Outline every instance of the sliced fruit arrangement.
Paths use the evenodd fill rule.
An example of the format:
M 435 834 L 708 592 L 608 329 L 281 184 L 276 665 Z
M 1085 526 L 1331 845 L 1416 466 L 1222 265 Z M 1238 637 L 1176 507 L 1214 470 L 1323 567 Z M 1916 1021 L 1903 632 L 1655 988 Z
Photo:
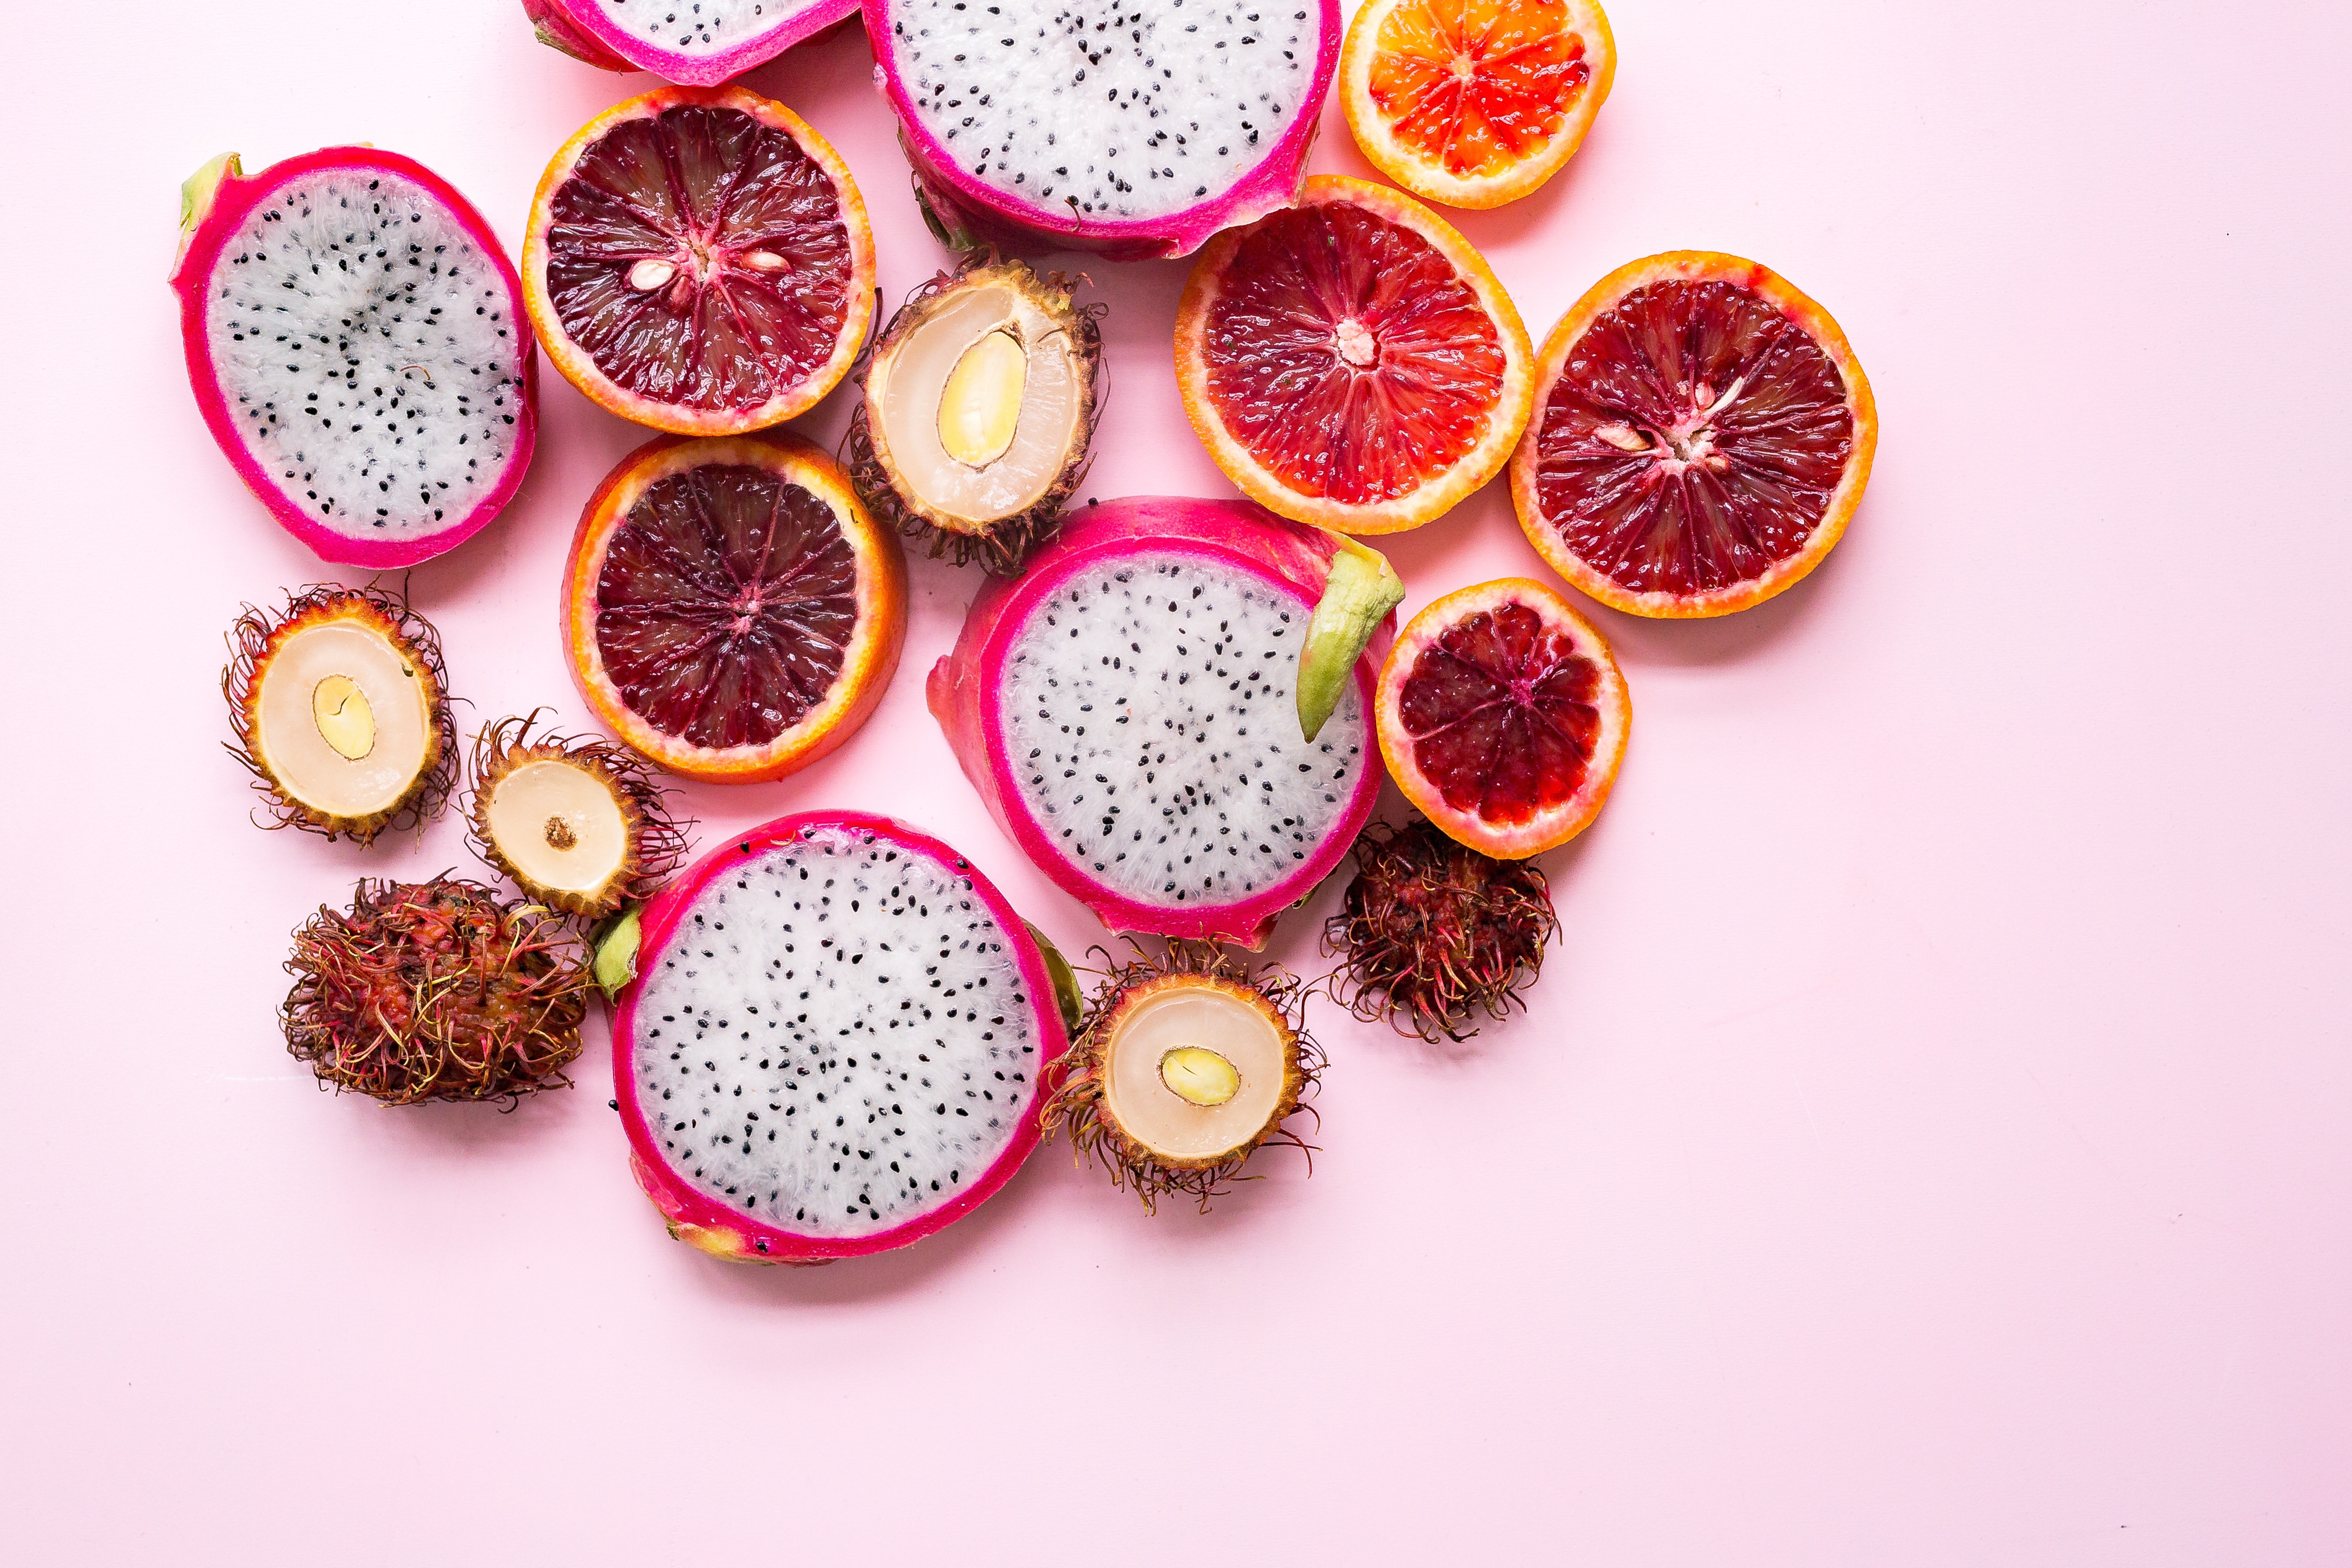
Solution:
M 514 495 L 530 461 L 536 433 L 535 359 L 515 268 L 480 214 L 447 184 L 413 159 L 367 147 L 328 147 L 246 176 L 236 153 L 214 159 L 182 186 L 180 252 L 173 273 L 191 384 L 210 432 L 247 486 L 280 524 L 327 562 L 374 569 L 406 566 L 450 550 L 488 523 Z
M 1349 887 L 1342 910 L 1327 922 L 1323 948 L 1342 961 L 1331 984 L 1331 996 L 1367 1022 L 1385 1019 L 1401 1033 L 1460 1041 L 1475 1033 L 1475 1018 L 1504 1019 L 1538 976 L 1545 947 L 1559 931 L 1544 872 L 1532 860 L 1496 858 L 1459 844 L 1422 817 L 1401 826 L 1370 824 L 1354 847 L 1358 873 Z
M 1107 974 L 1056 1071 L 1044 1121 L 1047 1135 L 1065 1131 L 1081 1164 L 1092 1160 L 1107 1171 L 1115 1187 L 1133 1189 L 1148 1215 L 1170 1193 L 1192 1196 L 1204 1214 L 1257 1150 L 1270 1143 L 1309 1149 L 1286 1124 L 1313 1088 L 1323 1061 L 1321 1049 L 1304 1029 L 1302 984 L 1276 968 L 1255 975 L 1210 944 L 1173 943 L 1160 960 L 1141 956 Z
M 1389 178 L 1422 197 L 1461 208 L 1491 208 L 1531 193 L 1556 174 L 1576 152 L 1612 86 L 1615 46 L 1604 14 L 1593 0 L 1367 0 L 1350 22 L 1339 70 L 1339 93 L 1349 129 L 1363 153 Z
M 649 896 L 683 860 L 688 850 L 684 832 L 669 813 L 662 791 L 635 755 L 599 740 L 534 731 L 539 713 L 497 720 L 478 733 L 472 762 L 473 788 L 466 811 L 472 845 L 478 856 L 533 900 L 572 915 L 597 920 Z
M 1717 252 L 1680 251 L 1646 258 L 1610 273 L 1567 312 L 1546 342 L 1538 378 L 1538 411 L 1511 465 L 1511 489 L 1521 525 L 1538 552 L 1565 579 L 1607 605 L 1656 618 L 1714 616 L 1749 607 L 1781 592 L 1813 570 L 1841 537 L 1866 486 L 1877 437 L 1876 409 L 1869 384 L 1836 321 L 1788 281 L 1756 263 Z
M 1116 12 L 1083 12 L 1044 0 L 1004 0 L 969 9 L 958 0 L 873 0 L 863 10 L 879 82 L 898 118 L 901 142 L 933 226 L 959 244 L 976 239 L 1037 239 L 1128 259 L 1190 254 L 1217 231 L 1287 205 L 1296 195 L 1338 57 L 1341 24 L 1338 0 L 1309 0 L 1278 10 L 1220 9 L 1178 0 L 1134 0 Z
M 348 912 L 322 907 L 298 932 L 287 970 L 297 978 L 281 1012 L 289 1051 L 311 1068 L 323 1087 L 356 1091 L 396 1106 L 436 1100 L 508 1100 L 567 1082 L 562 1069 L 578 1056 L 590 981 L 580 946 L 562 916 L 540 905 L 503 901 L 481 884 L 444 877 L 421 884 L 362 880 Z
M 614 71 L 646 70 L 674 83 L 710 87 L 730 80 L 846 18 L 858 5 L 854 0 L 522 0 L 522 8 L 542 42 L 591 65 Z
M 874 522 L 833 460 L 805 441 L 780 435 L 691 440 L 658 437 L 625 458 L 592 497 L 575 533 L 564 588 L 565 634 L 576 683 L 603 722 L 640 755 L 675 772 L 716 783 L 780 778 L 825 755 L 865 721 L 896 668 L 906 624 L 904 557 L 898 538 Z
M 866 210 L 845 163 L 789 109 L 743 89 L 672 87 L 631 99 L 591 121 L 555 155 L 537 190 L 523 253 L 524 301 L 550 357 L 578 389 L 611 412 L 661 430 L 713 437 L 758 430 L 806 412 L 846 375 L 873 321 L 875 259 Z
M 1622 758 L 1632 716 L 1627 688 L 1604 638 L 1555 591 L 1533 580 L 1514 578 L 1480 584 L 1443 596 L 1412 617 L 1380 672 L 1376 706 L 1378 736 L 1386 764 L 1407 800 L 1453 839 L 1496 858 L 1524 858 L 1565 844 L 1591 822 L 1604 805 Z
M 386 829 L 415 828 L 439 813 L 453 783 L 458 755 L 437 632 L 401 597 L 384 591 L 319 584 L 297 591 L 278 612 L 247 605 L 227 636 L 231 657 L 221 681 L 236 737 L 227 749 L 250 771 L 274 825 L 368 844 Z
M 782 818 L 736 838 L 672 882 L 645 908 L 639 979 L 623 995 L 612 1026 L 616 1095 L 637 1178 L 677 1237 L 725 1259 L 815 1264 L 902 1247 L 964 1216 L 1002 1186 L 1037 1143 L 1042 1071 L 1067 1048 L 1062 1010 L 1043 949 L 987 878 L 945 844 L 887 817 L 823 811 Z
M 1080 510 L 1017 580 L 992 579 L 975 598 L 955 647 L 931 669 L 928 700 L 964 771 L 1007 834 L 1038 867 L 1114 930 L 1262 946 L 1278 915 L 1304 900 L 1339 862 L 1375 801 L 1382 778 L 1370 729 L 1373 671 L 1391 620 L 1384 614 L 1341 649 L 1339 690 L 1314 741 L 1303 740 L 1298 716 L 1301 650 L 1340 547 L 1326 532 L 1286 522 L 1247 502 L 1140 497 Z
M 1077 280 L 1057 273 L 1040 277 L 1024 263 L 975 251 L 956 271 L 941 273 L 915 293 L 887 326 L 870 359 L 845 443 L 848 472 L 862 500 L 879 520 L 961 563 L 976 558 L 990 571 L 1010 574 L 1059 522 L 1060 510 L 1085 474 L 1100 400 L 1100 308 L 1082 309 L 1074 302 Z
M 1286 517 L 1358 534 L 1413 528 L 1440 515 L 1494 477 L 1508 458 L 1532 406 L 1532 353 L 1512 301 L 1474 247 L 1433 212 L 1411 197 L 1367 182 L 1321 175 L 1308 181 L 1298 205 L 1219 236 L 1202 251 L 1180 301 L 1175 335 L 1175 367 L 1187 414 L 1213 459 L 1243 492 Z

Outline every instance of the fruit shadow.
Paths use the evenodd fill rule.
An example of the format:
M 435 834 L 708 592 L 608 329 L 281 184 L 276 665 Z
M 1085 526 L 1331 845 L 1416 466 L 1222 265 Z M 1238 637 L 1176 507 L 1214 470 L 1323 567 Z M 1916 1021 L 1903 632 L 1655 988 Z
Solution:
M 1764 649 L 1803 634 L 1804 629 L 1818 623 L 1828 582 L 1843 571 L 1841 552 L 1834 550 L 1803 579 L 1763 604 L 1726 616 L 1705 619 L 1668 620 L 1633 616 L 1582 599 L 1579 606 L 1599 625 L 1620 660 L 1636 683 L 1642 665 L 1700 668 L 1726 665 L 1757 655 Z

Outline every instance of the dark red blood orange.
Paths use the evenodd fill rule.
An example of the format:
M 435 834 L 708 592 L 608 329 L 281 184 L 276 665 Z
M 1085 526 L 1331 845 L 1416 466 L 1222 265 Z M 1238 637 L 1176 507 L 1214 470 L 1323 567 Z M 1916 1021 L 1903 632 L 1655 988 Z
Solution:
M 1180 304 L 1174 352 L 1186 412 L 1213 458 L 1244 493 L 1291 519 L 1360 534 L 1408 529 L 1439 515 L 1492 477 L 1504 463 L 1531 406 L 1530 346 L 1515 308 L 1477 252 L 1433 211 L 1407 195 L 1365 182 L 1323 175 L 1308 181 L 1299 205 L 1219 236 L 1202 252 Z
M 1622 676 L 1600 633 L 1550 587 L 1515 577 L 1460 590 L 1431 604 L 1410 621 L 1383 666 L 1376 695 L 1377 727 L 1383 757 L 1406 798 L 1452 837 L 1491 857 L 1519 859 L 1559 846 L 1581 832 L 1604 805 L 1621 763 L 1630 725 L 1630 701 Z
M 1842 331 L 1825 311 L 1766 268 L 1720 253 L 1675 252 L 1637 261 L 1601 280 L 1559 322 L 1546 343 L 1537 384 L 1538 410 L 1510 466 L 1514 500 L 1523 529 L 1544 558 L 1573 584 L 1615 608 L 1658 617 L 1713 616 L 1742 609 L 1776 595 L 1811 571 L 1839 539 L 1867 483 L 1877 431 L 1871 387 Z
M 838 383 L 859 351 L 873 316 L 875 264 L 866 213 L 846 166 L 824 141 L 785 107 L 740 89 L 667 88 L 625 102 L 584 126 L 552 160 L 535 197 L 523 260 L 527 310 L 551 358 L 575 386 L 606 408 L 639 423 L 682 434 L 726 435 L 762 428 L 806 411 Z
M 589 703 L 621 740 L 648 758 L 680 773 L 728 783 L 779 777 L 823 756 L 858 726 L 877 700 L 896 665 L 905 626 L 903 554 L 896 537 L 873 522 L 830 458 L 795 437 L 658 438 L 625 459 L 592 499 L 575 536 L 565 589 L 566 638 L 575 678 Z

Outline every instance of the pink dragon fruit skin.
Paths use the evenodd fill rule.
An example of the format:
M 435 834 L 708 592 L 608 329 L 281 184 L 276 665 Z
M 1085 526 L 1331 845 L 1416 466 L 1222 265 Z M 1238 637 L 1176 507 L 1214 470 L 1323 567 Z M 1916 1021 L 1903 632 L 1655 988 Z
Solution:
M 990 578 L 973 601 L 956 646 L 935 664 L 927 684 L 927 700 L 963 771 L 1003 830 L 1046 875 L 1114 930 L 1263 947 L 1278 916 L 1305 900 L 1345 857 L 1374 805 L 1386 775 L 1370 730 L 1376 674 L 1395 633 L 1393 611 L 1381 622 L 1354 669 L 1363 745 L 1346 792 L 1318 839 L 1281 879 L 1244 897 L 1178 907 L 1141 901 L 1098 879 L 1066 854 L 1021 790 L 1003 718 L 1001 695 L 1010 658 L 1024 627 L 1044 605 L 1078 580 L 1096 581 L 1140 556 L 1196 555 L 1215 567 L 1240 568 L 1288 601 L 1298 637 L 1321 595 L 1337 546 L 1328 534 L 1275 516 L 1252 501 L 1129 497 L 1079 510 L 1018 579 Z M 1289 742 L 1298 741 L 1296 709 L 1286 697 L 1261 715 Z M 1295 668 L 1296 641 L 1278 655 Z
M 637 977 L 621 994 L 612 1022 L 615 1100 L 629 1144 L 632 1173 L 677 1238 L 729 1261 L 816 1265 L 908 1246 L 969 1215 L 1010 1179 L 1038 1143 L 1047 1072 L 1068 1047 L 1062 1002 L 1038 942 L 999 891 L 968 860 L 944 843 L 895 819 L 868 814 L 823 809 L 787 816 L 733 837 L 675 879 L 642 908 Z M 816 900 L 824 873 L 863 858 L 874 877 L 944 878 L 970 914 L 955 918 L 993 926 L 996 978 L 1013 983 L 986 993 L 991 1016 L 971 1010 L 960 1036 L 950 1003 L 944 1026 L 930 1021 L 941 992 L 920 992 L 921 969 L 897 973 L 901 997 L 886 978 L 896 945 L 900 963 L 935 963 L 919 928 L 889 928 L 894 944 L 862 944 L 840 925 L 803 926 L 797 952 L 758 924 L 784 908 L 766 896 L 779 885 Z M 881 1226 L 842 1234 L 760 1213 L 756 1186 L 727 1203 L 682 1167 L 729 1143 L 749 1155 L 766 1145 L 720 1135 L 746 1127 L 788 1136 L 835 1136 L 827 1115 L 786 1117 L 766 1100 L 787 1080 L 798 1088 L 802 1111 L 862 1107 L 851 1170 L 837 1179 L 853 1197 L 867 1184 L 894 1211 Z M 825 988 L 826 1003 L 871 1008 L 887 1027 L 862 1026 L 856 1051 L 845 1053 L 832 1038 L 838 1018 L 795 1044 L 773 1029 L 778 1008 L 740 1005 L 751 994 L 766 1002 L 790 995 L 790 982 L 769 973 L 792 963 L 813 968 L 824 962 L 842 965 L 839 983 Z M 731 999 L 725 958 L 703 948 L 730 920 L 753 946 Z M 948 1174 L 941 1129 L 982 1146 L 982 1163 L 945 1184 L 908 1178 Z M 814 861 L 821 875 L 813 882 L 774 877 L 774 857 L 845 846 L 843 858 Z M 716 992 L 722 1049 L 681 1037 L 694 1001 L 709 1010 Z M 773 1076 L 757 1079 L 724 1017 L 731 1004 L 737 1023 L 764 1023 L 755 1045 Z M 709 1074 L 695 1080 L 671 1079 L 668 1060 L 699 1067 L 705 1049 L 714 1074 L 740 1072 L 757 1092 L 747 1098 Z M 957 1074 L 957 1050 L 979 1050 L 1008 1070 Z M 893 1001 L 920 1003 L 924 1036 L 898 1028 Z M 684 1113 L 664 1085 L 692 1082 L 705 1091 L 702 1104 Z M 967 1100 L 982 1116 L 1009 1115 L 1011 1127 L 992 1131 L 951 1107 Z M 985 1110 L 971 1079 L 982 1079 L 996 1096 Z M 819 1194 L 804 1187 L 786 1202 L 816 1205 Z M 665 1120 L 685 1152 L 666 1152 Z M 1023 1054 L 1007 1048 L 1015 1036 L 1034 1040 Z M 815 930 L 831 930 L 839 941 L 808 942 Z M 905 1076 L 941 1071 L 953 1084 Z M 923 1186 L 943 1191 L 940 1198 L 906 1194 Z M 934 896 L 921 912 L 928 917 L 947 902 Z M 1019 1079 L 1017 1105 L 1008 1094 L 1007 1078 Z M 853 968 L 850 952 L 877 962 Z M 879 900 L 869 898 L 865 918 L 872 921 Z M 940 1168 L 917 1170 L 926 1157 Z M 722 1105 L 727 1121 L 707 1114 Z
M 772 25 L 743 36 L 724 49 L 694 53 L 641 37 L 623 26 L 599 0 L 522 0 L 522 8 L 543 43 L 588 64 L 612 71 L 645 70 L 676 85 L 715 86 L 730 80 L 776 57 L 795 44 L 815 37 L 845 21 L 858 6 L 857 0 L 813 0 L 795 10 L 784 0 L 775 7 L 786 14 Z M 657 0 L 638 0 L 651 7 Z
M 1310 89 L 1245 177 L 1179 211 L 1131 218 L 1088 216 L 1064 205 L 1027 199 L 1011 189 L 985 183 L 958 165 L 925 127 L 914 108 L 916 97 L 893 33 L 909 0 L 866 0 L 862 12 L 875 58 L 875 85 L 898 115 L 900 145 L 910 163 L 920 196 L 954 244 L 988 240 L 1016 249 L 1068 248 L 1097 252 L 1118 261 L 1188 256 L 1216 233 L 1295 204 L 1306 175 L 1306 164 L 1336 68 L 1345 23 L 1337 0 L 1312 0 L 1321 23 Z
M 439 176 L 411 158 L 367 146 L 336 146 L 287 159 L 247 177 L 233 153 L 215 160 L 184 186 L 181 247 L 170 280 L 181 306 L 184 351 L 194 393 L 207 427 L 245 483 L 279 524 L 327 562 L 374 571 L 410 566 L 453 549 L 487 525 L 517 494 L 530 465 L 536 437 L 536 350 L 514 265 L 479 211 Z M 268 267 L 267 250 L 305 272 L 316 258 L 291 255 L 308 216 L 306 195 L 331 189 L 342 180 L 354 199 L 377 185 L 414 188 L 452 229 L 447 244 L 476 255 L 468 300 L 497 323 L 504 378 L 481 379 L 478 362 L 463 383 L 445 363 L 448 385 L 464 385 L 469 401 L 440 411 L 454 422 L 458 412 L 498 432 L 503 454 L 447 518 L 376 532 L 349 507 L 313 515 L 320 487 L 305 489 L 304 458 L 331 464 L 335 455 L 310 449 L 299 417 L 320 413 L 294 401 L 303 394 L 325 407 L 317 383 L 325 371 L 353 375 L 352 398 L 377 390 L 379 367 L 327 349 L 347 303 L 323 287 L 285 294 L 286 282 L 254 283 L 238 274 Z M 297 452 L 271 452 L 240 423 L 254 418 L 260 396 L 226 351 L 247 342 L 258 288 L 271 329 L 296 342 L 308 384 L 266 423 L 291 431 Z M 395 326 L 417 334 L 439 316 L 399 310 L 397 292 L 373 302 Z M 373 504 L 380 494 L 378 473 L 332 499 Z M 382 327 L 362 341 L 380 358 L 394 332 Z M 401 382 L 416 374 L 436 394 L 429 366 L 399 366 Z M 459 275 L 446 264 L 428 268 L 445 291 Z M 438 433 L 428 422 L 405 432 L 408 437 Z M 417 272 L 414 267 L 390 273 L 404 286 Z M 275 237 L 267 247 L 254 242 L 263 229 Z M 354 222 L 365 222 L 365 206 L 353 205 Z M 357 425 L 330 407 L 347 431 Z M 352 229 L 334 231 L 347 247 Z

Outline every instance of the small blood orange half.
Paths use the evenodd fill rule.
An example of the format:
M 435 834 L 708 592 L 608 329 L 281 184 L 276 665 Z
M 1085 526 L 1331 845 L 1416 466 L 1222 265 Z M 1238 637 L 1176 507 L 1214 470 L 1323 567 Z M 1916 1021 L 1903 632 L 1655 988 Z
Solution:
M 1451 837 L 1492 858 L 1524 858 L 1560 846 L 1590 825 L 1606 801 L 1623 755 L 1632 716 L 1626 684 L 1604 639 L 1556 591 L 1532 580 L 1511 577 L 1457 591 L 1429 605 L 1410 621 L 1383 666 L 1376 693 L 1377 731 L 1384 761 L 1406 798 Z
M 610 411 L 651 427 L 688 435 L 730 435 L 763 428 L 805 412 L 842 380 L 862 346 L 875 310 L 875 258 L 866 212 L 845 163 L 808 125 L 782 106 L 743 89 L 669 87 L 625 101 L 585 125 L 552 159 L 536 194 L 522 258 L 526 310 L 549 356 L 579 390 Z
M 1549 180 L 1573 155 L 1611 89 L 1615 64 L 1613 41 L 1605 15 L 1594 0 L 1366 0 L 1349 26 L 1338 78 L 1346 119 L 1361 152 L 1391 179 L 1424 198 L 1459 207 L 1488 209 L 1528 194 Z
M 1440 515 L 1494 477 L 1507 458 L 1532 406 L 1531 346 L 1513 303 L 1476 250 L 1436 214 L 1415 199 L 1369 182 L 1324 175 L 1307 180 L 1299 204 L 1218 236 L 1202 251 L 1180 301 L 1175 335 L 1176 375 L 1189 417 L 1215 462 L 1246 495 L 1289 519 L 1359 534 L 1413 528 Z
M 1570 582 L 1603 604 L 1652 617 L 1706 617 L 1745 609 L 1781 592 L 1815 568 L 1841 536 L 1868 482 L 1878 425 L 1871 387 L 1837 322 L 1786 280 L 1754 262 L 1718 253 L 1687 251 L 1653 256 L 1610 273 L 1569 310 L 1546 342 L 1537 389 L 1538 410 L 1511 464 L 1511 488 L 1520 523 L 1539 553 Z
M 876 525 L 831 458 L 796 437 L 772 436 L 697 439 L 656 438 L 627 457 L 592 497 L 574 537 L 564 587 L 565 636 L 574 678 L 603 722 L 631 748 L 676 773 L 719 783 L 780 778 L 824 756 L 858 727 L 878 700 L 898 660 L 906 621 L 904 559 L 897 537 Z

